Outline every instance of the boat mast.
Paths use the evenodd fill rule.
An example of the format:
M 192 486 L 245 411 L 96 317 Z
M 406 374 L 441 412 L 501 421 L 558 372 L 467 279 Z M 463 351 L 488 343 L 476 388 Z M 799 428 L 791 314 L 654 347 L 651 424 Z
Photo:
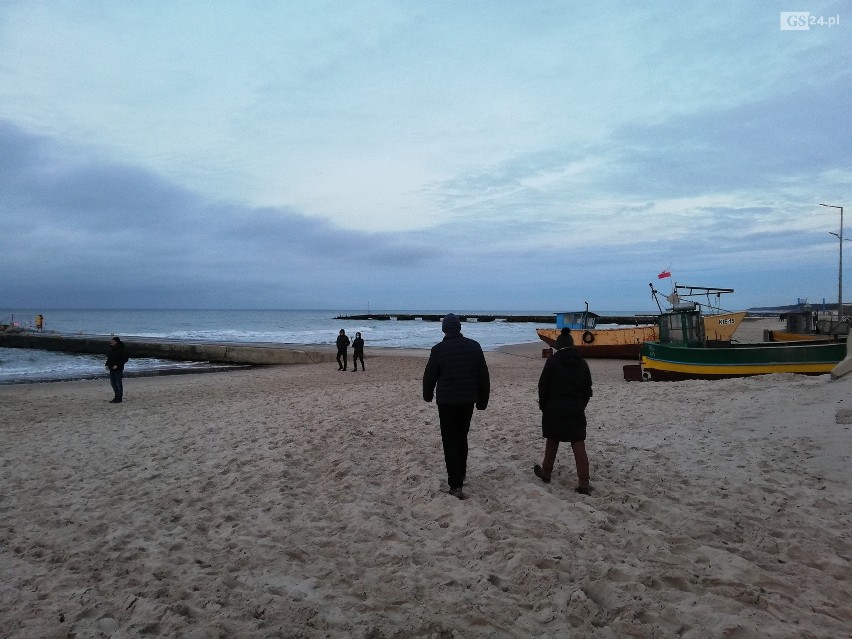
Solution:
M 653 287 L 653 283 L 648 283 L 651 290 L 652 298 L 658 306 L 659 313 L 662 314 L 663 310 L 658 298 L 659 292 Z

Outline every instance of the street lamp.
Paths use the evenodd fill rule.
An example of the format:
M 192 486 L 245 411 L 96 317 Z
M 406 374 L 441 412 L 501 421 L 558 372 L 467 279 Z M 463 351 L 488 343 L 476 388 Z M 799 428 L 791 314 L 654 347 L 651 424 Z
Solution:
M 840 229 L 839 234 L 831 233 L 833 235 L 837 236 L 839 240 L 839 265 L 838 288 L 838 322 L 842 321 L 843 317 L 842 288 L 842 277 L 843 253 L 842 249 L 843 245 L 843 207 L 841 206 L 820 203 L 820 206 L 831 208 L 835 208 L 840 210 Z

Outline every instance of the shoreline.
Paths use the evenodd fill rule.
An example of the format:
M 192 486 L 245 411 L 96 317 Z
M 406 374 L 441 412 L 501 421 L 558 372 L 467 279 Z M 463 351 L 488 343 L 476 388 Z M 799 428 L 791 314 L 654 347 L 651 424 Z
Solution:
M 162 368 L 127 372 L 125 378 L 201 374 L 220 372 L 231 372 L 245 368 L 260 369 L 278 364 L 258 365 L 228 365 L 199 361 L 197 367 L 163 366 Z M 764 318 L 746 318 L 738 329 L 735 335 L 738 341 L 762 342 L 764 329 L 778 328 L 779 320 Z M 417 348 L 389 346 L 373 347 L 368 345 L 364 352 L 366 361 L 373 357 L 428 357 L 431 347 L 421 347 Z M 504 353 L 529 359 L 542 359 L 541 352 L 548 346 L 541 340 L 499 346 L 484 353 Z M 0 381 L 0 387 L 27 384 L 44 384 L 84 380 L 106 379 L 106 373 L 87 373 L 78 375 L 71 374 L 62 377 Z M 591 367 L 609 375 L 621 373 L 623 364 L 636 362 L 633 360 L 607 360 L 588 358 Z M 336 350 L 333 345 L 317 345 L 281 343 L 282 348 L 331 356 L 332 362 Z M 193 340 L 169 340 L 188 344 L 197 343 Z M 251 342 L 234 343 L 245 346 L 256 346 Z M 129 336 L 125 339 L 140 339 Z M 294 364 L 280 364 L 287 366 Z
M 209 364 L 211 365 L 187 366 L 176 368 L 152 369 L 126 372 L 123 379 L 133 379 L 137 378 L 216 373 L 220 373 L 259 368 L 254 365 L 239 365 Z M 110 379 L 107 373 L 85 373 L 78 375 L 70 374 L 62 377 L 0 380 L 0 387 L 27 384 L 41 384 Z

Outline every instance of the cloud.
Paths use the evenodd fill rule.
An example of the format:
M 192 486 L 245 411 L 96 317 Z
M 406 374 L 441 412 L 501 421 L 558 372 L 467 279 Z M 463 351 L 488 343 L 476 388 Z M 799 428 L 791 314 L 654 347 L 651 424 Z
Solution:
M 47 290 L 52 305 L 197 305 L 199 299 L 217 299 L 217 306 L 230 306 L 235 298 L 255 307 L 269 297 L 270 287 L 282 283 L 283 290 L 299 289 L 302 298 L 310 298 L 311 287 L 322 290 L 351 269 L 354 261 L 373 269 L 411 267 L 437 253 L 418 239 L 392 233 L 381 234 L 340 229 L 329 221 L 282 208 L 260 208 L 210 201 L 148 170 L 95 160 L 67 161 L 82 154 L 65 150 L 48 138 L 28 134 L 8 122 L 0 122 L 0 144 L 3 171 L 0 175 L 0 198 L 5 214 L 0 250 L 8 259 L 5 276 L 10 297 L 24 300 L 44 297 Z
M 834 245 L 823 236 L 834 220 L 824 228 L 785 227 L 773 207 L 754 204 L 747 194 L 700 195 L 689 197 L 635 196 L 598 200 L 590 187 L 577 198 L 587 203 L 586 214 L 536 218 L 530 211 L 544 204 L 530 195 L 576 176 L 574 160 L 558 161 L 549 173 L 545 162 L 531 162 L 513 179 L 508 171 L 493 178 L 494 189 L 488 189 L 488 175 L 453 188 L 496 193 L 493 213 L 483 217 L 461 215 L 427 230 L 384 232 L 354 231 L 286 207 L 256 207 L 207 199 L 153 172 L 125 164 L 112 164 L 43 136 L 32 135 L 7 122 L 0 122 L 1 153 L 0 194 L 4 215 L 0 249 L 5 257 L 4 290 L 7 302 L 19 307 L 260 308 L 360 308 L 369 299 L 374 308 L 425 308 L 549 310 L 573 307 L 581 297 L 604 311 L 650 308 L 647 284 L 660 269 L 671 267 L 680 282 L 745 289 L 750 299 L 772 301 L 791 294 L 775 275 L 783 268 L 813 282 L 821 271 L 826 281 L 822 290 L 832 291 Z M 500 186 L 506 181 L 514 183 L 526 208 L 515 211 Z M 525 175 L 546 175 L 532 185 L 522 183 Z M 771 284 L 755 289 L 756 278 L 768 278 Z

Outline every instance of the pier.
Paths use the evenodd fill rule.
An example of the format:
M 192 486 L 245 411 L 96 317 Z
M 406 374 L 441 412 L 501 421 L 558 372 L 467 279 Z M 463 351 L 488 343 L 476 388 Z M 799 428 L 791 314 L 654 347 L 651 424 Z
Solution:
M 304 348 L 272 343 L 239 343 L 167 340 L 161 338 L 121 337 L 130 358 L 152 358 L 169 360 L 254 365 L 306 364 L 334 361 L 334 354 L 329 347 Z M 84 335 L 63 335 L 23 332 L 1 331 L 0 336 L 0 347 L 36 349 L 81 354 L 91 354 L 106 357 L 112 336 Z
M 497 321 L 521 323 L 556 324 L 556 313 L 547 315 L 499 315 L 477 314 L 457 314 L 462 323 L 471 322 L 492 322 Z M 388 314 L 370 314 L 344 315 L 333 317 L 337 320 L 382 321 L 412 321 L 416 320 L 434 322 L 439 322 L 443 319 L 443 315 L 429 314 L 407 314 L 392 313 Z M 639 315 L 599 315 L 597 322 L 603 324 L 639 325 L 657 322 L 657 315 Z

